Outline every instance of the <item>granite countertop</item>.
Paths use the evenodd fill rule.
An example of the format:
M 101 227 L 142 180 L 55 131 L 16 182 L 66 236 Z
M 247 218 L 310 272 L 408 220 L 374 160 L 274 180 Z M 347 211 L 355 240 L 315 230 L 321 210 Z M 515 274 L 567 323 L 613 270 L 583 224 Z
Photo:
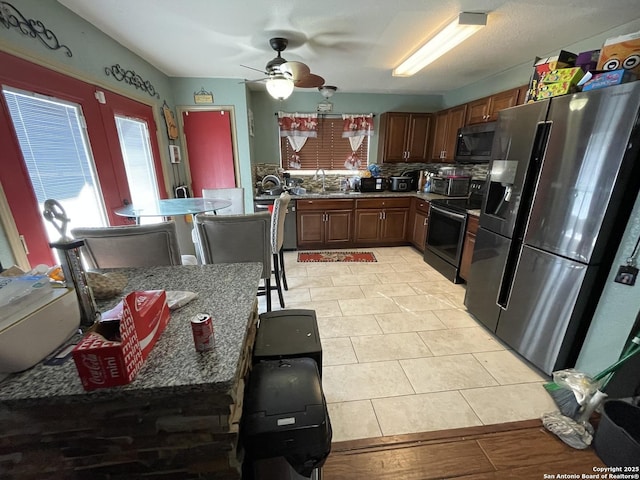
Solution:
M 172 311 L 170 321 L 133 382 L 127 385 L 86 392 L 83 388 L 71 355 L 62 365 L 54 366 L 46 365 L 42 362 L 24 372 L 13 374 L 0 383 L 0 403 L 41 404 L 88 402 L 123 397 L 148 397 L 156 399 L 171 395 L 175 392 L 212 392 L 226 394 L 233 388 L 238 364 L 244 343 L 248 322 L 254 307 L 262 266 L 256 263 L 221 265 L 172 266 L 126 269 L 102 270 L 122 273 L 129 278 L 124 294 L 137 290 L 152 290 L 159 289 L 197 292 L 198 297 L 183 307 Z M 212 315 L 214 327 L 215 349 L 201 353 L 195 350 L 190 321 L 196 314 L 203 312 Z M 114 306 L 121 298 L 97 304 L 101 312 Z M 81 336 L 77 335 L 67 343 L 76 343 Z
M 330 191 L 324 194 L 317 192 L 309 192 L 302 195 L 291 195 L 292 200 L 319 199 L 347 199 L 370 198 L 415 197 L 429 201 L 434 199 L 447 198 L 464 198 L 462 197 L 448 197 L 440 194 L 416 192 L 393 192 L 389 191 L 375 192 L 348 192 Z M 255 196 L 253 200 L 271 200 L 276 198 L 280 195 L 275 196 L 271 195 L 261 194 Z

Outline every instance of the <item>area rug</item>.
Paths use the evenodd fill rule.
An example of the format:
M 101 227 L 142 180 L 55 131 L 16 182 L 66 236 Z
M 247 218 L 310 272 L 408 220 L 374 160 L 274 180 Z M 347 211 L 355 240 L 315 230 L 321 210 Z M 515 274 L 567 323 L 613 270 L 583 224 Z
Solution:
M 298 252 L 298 262 L 377 262 L 374 254 L 370 252 L 339 252 Z

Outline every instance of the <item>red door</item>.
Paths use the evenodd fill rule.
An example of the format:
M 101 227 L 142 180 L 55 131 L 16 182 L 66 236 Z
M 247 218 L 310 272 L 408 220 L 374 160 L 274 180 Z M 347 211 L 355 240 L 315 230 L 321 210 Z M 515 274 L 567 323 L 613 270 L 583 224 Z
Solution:
M 188 156 L 189 169 L 191 174 L 193 195 L 197 197 L 201 197 L 203 188 L 236 188 L 230 117 L 229 112 L 223 111 L 189 111 L 183 113 L 182 118 Z

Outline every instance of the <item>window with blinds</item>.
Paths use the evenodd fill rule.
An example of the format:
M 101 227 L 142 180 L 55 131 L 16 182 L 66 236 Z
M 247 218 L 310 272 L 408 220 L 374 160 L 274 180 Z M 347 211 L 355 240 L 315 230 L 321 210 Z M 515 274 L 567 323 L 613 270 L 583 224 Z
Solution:
M 351 146 L 348 138 L 342 138 L 344 120 L 340 118 L 329 118 L 318 116 L 318 136 L 314 138 L 308 138 L 302 149 L 298 152 L 301 164 L 301 170 L 314 170 L 321 168 L 328 170 L 345 170 L 344 163 L 352 153 Z M 280 137 L 281 165 L 284 169 L 289 169 L 289 161 L 295 152 L 286 137 Z M 364 168 L 368 163 L 369 136 L 367 135 L 356 153 L 361 160 Z
M 92 155 L 80 106 L 63 100 L 10 89 L 5 86 L 2 91 L 8 106 L 11 118 L 35 195 L 42 211 L 45 200 L 54 199 L 60 202 L 70 220 L 69 229 L 80 226 L 105 226 L 107 222 Z M 50 241 L 59 241 L 60 235 L 50 222 L 44 222 Z
M 158 185 L 153 165 L 153 158 L 147 124 L 141 120 L 116 115 L 115 120 L 131 197 L 132 203 L 137 206 L 154 205 L 159 199 Z M 163 221 L 163 217 L 140 217 L 140 224 L 146 224 L 157 223 Z

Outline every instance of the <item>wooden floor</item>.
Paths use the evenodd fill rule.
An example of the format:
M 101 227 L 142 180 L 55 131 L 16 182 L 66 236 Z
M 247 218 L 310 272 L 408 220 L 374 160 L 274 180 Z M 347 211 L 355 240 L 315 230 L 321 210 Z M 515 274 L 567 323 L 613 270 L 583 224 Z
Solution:
M 322 471 L 322 480 L 424 480 L 431 479 L 510 480 L 543 479 L 545 474 L 558 476 L 558 474 L 594 474 L 593 467 L 604 465 L 592 448 L 577 450 L 571 448 L 545 429 L 539 419 L 520 422 L 400 436 L 378 439 L 350 441 L 335 443 Z

